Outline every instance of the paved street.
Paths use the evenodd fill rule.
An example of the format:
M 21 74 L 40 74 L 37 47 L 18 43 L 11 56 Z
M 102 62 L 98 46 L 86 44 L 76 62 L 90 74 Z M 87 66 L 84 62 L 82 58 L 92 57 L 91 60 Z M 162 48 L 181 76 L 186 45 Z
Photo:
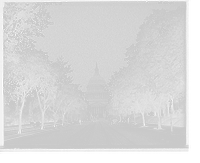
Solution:
M 167 127 L 162 130 L 157 130 L 153 129 L 155 126 L 144 127 L 136 126 L 132 124 L 121 124 L 111 125 L 106 121 L 99 121 L 88 124 L 78 125 L 71 125 L 59 126 L 56 128 L 49 128 L 42 132 L 38 130 L 29 134 L 25 134 L 20 137 L 6 140 L 4 148 L 9 149 L 17 148 L 24 149 L 95 149 L 114 149 L 151 148 L 183 148 L 185 143 L 185 133 L 184 129 L 176 129 L 172 134 Z

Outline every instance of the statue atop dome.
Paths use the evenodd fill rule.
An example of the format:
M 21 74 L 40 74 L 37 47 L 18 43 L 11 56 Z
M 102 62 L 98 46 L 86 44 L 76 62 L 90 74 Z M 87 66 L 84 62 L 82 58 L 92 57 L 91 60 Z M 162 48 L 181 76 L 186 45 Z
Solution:
M 95 73 L 95 74 L 99 74 L 99 71 L 98 66 L 96 61 Z

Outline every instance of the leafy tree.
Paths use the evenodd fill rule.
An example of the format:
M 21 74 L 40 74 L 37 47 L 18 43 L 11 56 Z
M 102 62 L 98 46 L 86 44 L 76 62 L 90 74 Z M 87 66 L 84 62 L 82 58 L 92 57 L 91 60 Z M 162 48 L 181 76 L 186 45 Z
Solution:
M 55 72 L 53 68 L 52 64 L 48 59 L 48 55 L 47 55 L 41 51 L 34 50 L 34 51 L 31 56 L 29 63 L 31 65 L 32 69 L 32 80 L 34 83 L 34 89 L 38 99 L 39 105 L 39 109 L 40 107 L 42 117 L 41 122 L 41 129 L 44 129 L 44 118 L 46 110 L 50 107 L 51 101 L 53 97 L 54 99 L 54 92 L 56 92 L 57 88 L 56 84 L 55 86 L 56 81 L 56 77 Z
M 152 111 L 156 112 L 158 119 L 158 128 L 161 128 L 161 113 L 166 112 L 167 105 L 168 107 L 168 112 L 174 113 L 173 105 L 175 101 L 179 101 L 181 97 L 184 98 L 185 88 L 185 61 L 184 63 L 185 55 L 185 21 L 184 8 L 179 8 L 176 10 L 168 12 L 163 10 L 155 11 L 147 18 L 141 27 L 137 37 L 136 43 L 127 49 L 126 58 L 128 66 L 122 69 L 114 75 L 110 82 L 111 90 L 114 95 L 112 100 L 115 107 L 125 101 L 130 101 L 126 105 L 132 105 L 132 110 L 135 113 L 141 113 L 143 120 L 143 125 L 145 125 L 145 118 L 144 114 Z M 124 91 L 125 87 L 128 90 L 132 90 L 131 94 Z M 120 95 L 122 96 L 121 98 L 117 97 Z M 171 104 L 169 105 L 169 100 L 171 101 Z M 171 110 L 169 112 L 169 107 L 170 106 Z M 123 111 L 126 108 L 122 107 Z
M 88 110 L 87 109 L 88 105 L 84 98 L 82 97 L 78 97 L 77 102 L 77 104 L 76 108 L 80 123 L 81 125 L 82 120 L 86 119 L 87 118 Z
M 9 85 L 11 85 L 13 89 L 9 90 L 6 91 L 10 92 L 11 99 L 12 98 L 16 103 L 16 110 L 20 111 L 19 112 L 19 129 L 18 133 L 20 134 L 21 132 L 22 118 L 22 114 L 27 96 L 31 94 L 32 92 L 36 87 L 37 82 L 37 77 L 34 71 L 32 71 L 32 68 L 37 65 L 30 60 L 26 59 L 27 60 L 20 60 L 20 62 L 19 63 L 14 65 L 11 67 L 12 69 L 8 75 L 9 77 Z M 6 89 L 8 88 L 3 88 Z
M 80 113 L 80 116 L 83 110 L 86 111 L 87 104 L 84 101 L 78 93 L 76 89 L 74 90 L 72 86 L 74 85 L 68 85 L 64 87 L 62 87 L 66 89 L 59 90 L 56 96 L 55 103 L 54 102 L 54 107 L 52 107 L 52 111 L 57 118 L 59 113 L 62 121 L 62 126 L 64 123 L 65 117 L 70 115 L 74 114 L 78 116 Z
M 128 51 L 127 54 L 129 60 L 129 64 L 133 67 L 137 69 L 141 67 L 149 80 L 147 83 L 150 89 L 154 91 L 157 94 L 168 94 L 170 98 L 177 99 L 184 92 L 185 78 L 184 74 L 185 72 L 185 61 L 184 63 L 185 55 L 185 16 L 183 12 L 184 10 L 181 8 L 171 12 L 159 11 L 155 11 L 145 22 L 142 26 L 137 38 L 137 44 L 132 47 L 131 51 Z
M 43 36 L 41 32 L 44 28 L 49 27 L 47 26 L 53 23 L 49 22 L 50 17 L 46 10 L 45 9 L 43 3 L 37 2 L 6 2 L 4 3 L 3 12 L 3 44 L 4 58 L 8 61 L 19 61 L 19 56 L 16 50 L 25 49 L 28 47 L 33 47 L 34 40 L 30 39 L 29 35 L 30 36 Z
M 112 101 L 114 100 L 115 101 L 115 105 L 118 105 L 118 109 L 120 109 L 121 114 L 123 114 L 125 116 L 130 116 L 132 113 L 133 111 L 134 115 L 139 113 L 142 115 L 143 123 L 144 127 L 145 125 L 145 117 L 144 119 L 145 114 L 149 112 L 149 108 L 146 99 L 145 95 L 147 96 L 146 94 L 147 84 L 146 84 L 148 80 L 146 76 L 142 73 L 142 71 L 137 69 L 137 71 L 124 71 L 126 72 L 126 76 L 124 78 L 124 76 L 119 80 L 118 80 L 114 82 L 118 83 L 118 88 L 115 88 L 113 91 L 113 96 L 114 94 Z
M 62 92 L 59 94 L 61 102 L 60 105 L 60 110 L 62 118 L 62 125 L 64 125 L 65 120 L 65 116 L 67 112 L 68 114 L 71 108 L 72 110 L 72 107 L 71 107 L 75 99 L 74 94 L 74 92 L 77 87 L 77 85 L 66 84 L 62 86 Z
M 56 90 L 52 92 L 52 96 L 51 103 L 50 111 L 53 113 L 54 121 L 54 127 L 56 127 L 56 123 L 58 116 L 60 106 L 59 105 L 61 104 L 59 94 L 60 94 L 62 90 L 61 89 L 62 85 L 66 84 L 71 82 L 71 78 L 68 76 L 66 75 L 70 72 L 71 72 L 69 64 L 67 67 L 67 62 L 64 62 L 62 58 L 60 58 L 56 61 L 58 62 L 53 63 L 53 65 L 52 65 L 55 72 L 54 72 L 56 79 L 56 84 L 55 82 Z

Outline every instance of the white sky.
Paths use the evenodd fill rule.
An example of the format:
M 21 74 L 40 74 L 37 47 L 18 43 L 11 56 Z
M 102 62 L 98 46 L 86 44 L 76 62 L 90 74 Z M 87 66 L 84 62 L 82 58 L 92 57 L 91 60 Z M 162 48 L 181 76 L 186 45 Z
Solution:
M 81 84 L 83 91 L 85 87 L 93 74 L 96 62 L 97 62 L 102 77 L 108 82 L 113 72 L 126 65 L 124 60 L 126 49 L 135 42 L 137 34 L 139 31 L 139 27 L 147 16 L 155 9 L 164 9 L 169 10 L 174 9 L 181 4 L 176 3 L 150 2 L 99 2 L 101 3 L 95 2 L 89 3 L 83 2 L 85 3 L 68 3 L 60 5 L 52 6 L 49 8 L 54 24 L 44 31 L 45 38 L 38 38 L 37 47 L 49 53 L 50 59 L 56 59 L 58 56 L 63 55 L 66 61 L 70 63 L 73 70 L 72 74 L 74 81 L 74 83 Z

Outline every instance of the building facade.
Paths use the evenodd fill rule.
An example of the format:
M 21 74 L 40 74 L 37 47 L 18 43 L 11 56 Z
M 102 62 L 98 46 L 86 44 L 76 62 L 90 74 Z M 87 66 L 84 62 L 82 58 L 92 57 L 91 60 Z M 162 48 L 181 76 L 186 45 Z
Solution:
M 88 109 L 90 113 L 91 116 L 97 118 L 101 118 L 106 117 L 107 113 L 108 106 L 110 99 L 109 90 L 108 92 L 108 87 L 105 81 L 100 75 L 99 70 L 97 64 L 95 69 L 94 74 L 90 80 L 87 86 L 87 90 L 85 96 L 88 103 Z

